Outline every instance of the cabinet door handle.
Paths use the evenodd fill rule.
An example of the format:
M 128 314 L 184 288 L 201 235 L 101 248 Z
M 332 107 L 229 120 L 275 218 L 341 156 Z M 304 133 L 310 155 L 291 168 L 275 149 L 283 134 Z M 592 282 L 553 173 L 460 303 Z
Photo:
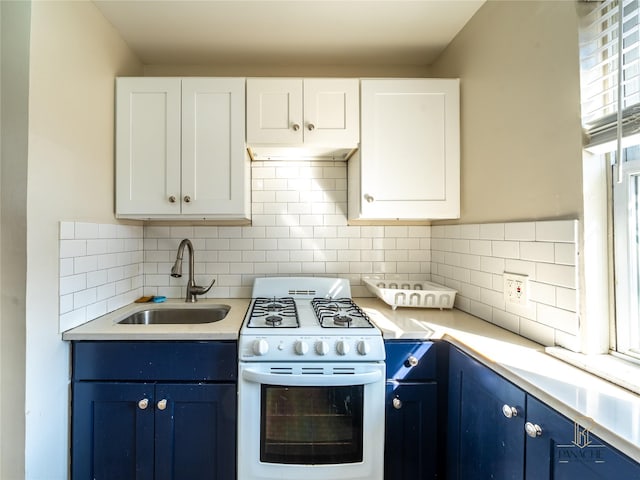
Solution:
M 398 397 L 394 397 L 392 401 L 392 404 L 395 409 L 401 409 L 402 407 L 402 402 Z
M 293 131 L 297 131 L 296 132 L 300 129 L 300 125 L 296 123 L 295 122 L 292 126 Z
M 149 403 L 149 400 L 146 398 L 142 398 L 138 403 L 138 405 L 139 409 L 144 410 L 148 407 Z
M 533 438 L 535 438 L 542 435 L 542 429 L 539 425 L 531 423 L 532 422 L 526 422 L 525 425 L 525 431 L 527 435 Z
M 307 125 L 307 127 L 309 131 L 313 131 L 315 129 L 315 125 L 311 123 Z
M 184 198 L 184 202 L 186 203 L 190 203 L 191 201 L 191 197 L 188 195 L 187 194 Z
M 365 194 L 364 197 L 367 203 L 372 203 L 374 201 L 374 197 L 368 194 Z
M 165 399 L 161 399 L 163 400 L 158 401 L 157 406 L 158 410 L 165 410 L 167 406 L 167 400 Z
M 513 407 L 506 404 L 505 403 L 502 407 L 502 411 L 503 415 L 507 418 L 517 417 L 518 416 L 518 412 L 516 407 Z
M 414 367 L 418 365 L 419 364 L 419 360 L 414 356 L 409 356 L 405 362 L 405 365 L 409 367 Z
M 170 197 L 169 195 L 168 201 L 171 203 L 175 203 L 176 201 L 176 197 L 172 195 Z

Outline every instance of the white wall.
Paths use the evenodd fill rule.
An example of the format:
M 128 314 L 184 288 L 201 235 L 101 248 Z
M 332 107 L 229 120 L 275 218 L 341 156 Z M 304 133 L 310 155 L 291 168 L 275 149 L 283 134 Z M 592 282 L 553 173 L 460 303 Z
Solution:
M 0 478 L 8 480 L 24 479 L 24 437 L 25 421 L 24 417 L 25 361 L 25 290 L 26 268 L 26 211 L 29 53 L 30 17 L 31 6 L 29 2 L 0 2 L 1 88 L 1 120 L 0 143 L 1 147 L 0 178 L 0 394 Z
M 27 211 L 26 376 L 26 478 L 30 480 L 61 480 L 67 478 L 68 460 L 68 399 L 69 358 L 68 345 L 61 341 L 58 317 L 58 225 L 61 220 L 96 220 L 113 223 L 113 141 L 114 77 L 118 75 L 140 75 L 142 67 L 123 41 L 90 1 L 32 2 L 29 115 L 29 143 Z
M 575 1 L 505 1 L 489 0 L 475 15 L 433 65 L 433 76 L 461 77 L 461 217 L 459 223 L 480 223 L 498 221 L 567 218 L 582 218 L 582 146 L 580 112 L 578 29 L 578 20 Z

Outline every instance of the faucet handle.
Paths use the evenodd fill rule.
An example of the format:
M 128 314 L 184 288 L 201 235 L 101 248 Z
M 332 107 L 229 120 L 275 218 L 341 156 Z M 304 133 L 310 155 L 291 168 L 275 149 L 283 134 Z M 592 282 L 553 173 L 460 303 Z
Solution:
M 195 285 L 194 285 L 190 288 L 190 292 L 194 295 L 201 295 L 205 294 L 211 289 L 215 282 L 215 277 L 210 284 L 206 287 Z

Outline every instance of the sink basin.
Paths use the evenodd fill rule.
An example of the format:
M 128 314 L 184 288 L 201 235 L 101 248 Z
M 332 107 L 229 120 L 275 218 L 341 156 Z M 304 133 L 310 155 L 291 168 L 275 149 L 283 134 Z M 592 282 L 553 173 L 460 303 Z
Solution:
M 212 323 L 224 319 L 230 310 L 230 306 L 221 304 L 216 304 L 203 307 L 185 308 L 151 308 L 134 313 L 120 321 L 119 324 L 132 324 L 141 325 L 164 324 L 195 324 Z

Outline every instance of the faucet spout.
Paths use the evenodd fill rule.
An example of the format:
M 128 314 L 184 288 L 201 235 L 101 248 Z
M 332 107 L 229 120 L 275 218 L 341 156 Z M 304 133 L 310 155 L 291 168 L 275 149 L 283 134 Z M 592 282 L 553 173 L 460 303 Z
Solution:
M 176 260 L 171 270 L 171 276 L 179 279 L 182 275 L 182 265 L 185 247 L 186 247 L 189 255 L 189 277 L 186 289 L 185 302 L 197 302 L 197 295 L 202 295 L 207 293 L 211 288 L 215 282 L 214 278 L 208 287 L 199 286 L 195 284 L 194 275 L 194 249 L 190 239 L 183 239 L 180 244 L 177 251 Z

